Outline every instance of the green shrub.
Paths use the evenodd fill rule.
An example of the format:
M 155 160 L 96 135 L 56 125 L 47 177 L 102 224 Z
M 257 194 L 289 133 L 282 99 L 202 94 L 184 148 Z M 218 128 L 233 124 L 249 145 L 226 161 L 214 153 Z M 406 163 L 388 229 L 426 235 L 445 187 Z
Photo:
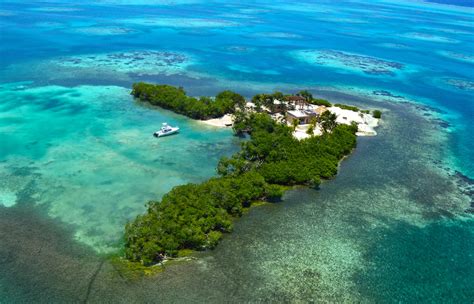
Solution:
M 207 235 L 207 248 L 214 248 L 222 237 L 222 232 L 218 231 L 210 231 Z
M 330 107 L 333 105 L 327 100 L 323 99 L 313 98 L 310 102 L 311 104 L 323 106 Z
M 284 193 L 284 187 L 277 185 L 272 184 L 268 184 L 268 185 L 265 190 L 265 196 L 267 200 L 273 201 L 280 200 Z
M 195 119 L 207 119 L 220 117 L 228 113 L 233 113 L 237 107 L 242 108 L 245 104 L 245 99 L 240 95 L 231 91 L 224 91 L 218 94 L 214 100 L 208 97 L 201 97 L 198 99 L 187 96 L 185 91 L 181 88 L 175 87 L 168 85 L 155 85 L 142 82 L 132 84 L 133 85 L 131 94 L 142 101 L 149 102 L 150 104 L 162 107 Z
M 383 113 L 379 110 L 374 110 L 373 113 L 373 117 L 379 119 L 381 118 L 382 114 Z
M 359 110 L 359 108 L 355 106 L 346 105 L 342 104 L 335 104 L 334 106 L 338 107 L 342 109 L 349 110 L 356 112 L 360 111 Z

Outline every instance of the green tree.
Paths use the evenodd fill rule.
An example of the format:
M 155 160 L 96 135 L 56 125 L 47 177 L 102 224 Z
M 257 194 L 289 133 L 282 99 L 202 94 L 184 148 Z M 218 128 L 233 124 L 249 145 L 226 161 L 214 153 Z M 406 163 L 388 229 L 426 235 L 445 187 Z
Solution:
M 373 113 L 373 117 L 379 119 L 381 118 L 382 114 L 383 113 L 379 110 L 374 110 Z
M 304 97 L 307 102 L 311 102 L 313 98 L 313 95 L 307 90 L 303 90 L 298 93 L 298 95 L 299 95 L 303 97 Z
M 295 131 L 299 124 L 299 120 L 297 119 L 293 119 L 292 121 L 292 125 L 293 131 Z
M 222 176 L 237 176 L 242 174 L 250 170 L 251 168 L 251 163 L 240 157 L 238 157 L 234 156 L 229 158 L 227 157 L 222 157 L 219 162 L 217 168 L 217 173 Z
M 349 110 L 356 112 L 360 111 L 359 110 L 359 108 L 355 106 L 346 105 L 342 104 L 336 104 L 333 106 L 338 107 L 342 109 Z
M 280 101 L 284 99 L 284 94 L 281 92 L 277 91 L 272 94 L 272 95 L 274 99 L 276 99 L 280 100 Z
M 234 113 L 239 108 L 244 108 L 245 104 L 245 99 L 240 95 L 231 91 L 224 91 L 220 93 L 213 99 L 206 97 L 202 97 L 198 99 L 187 96 L 185 91 L 180 87 L 175 87 L 168 85 L 157 85 L 141 82 L 133 84 L 131 94 L 142 101 L 146 101 L 153 105 L 159 106 L 187 116 L 196 119 L 206 119 L 220 117 L 228 113 Z
M 318 99 L 313 98 L 310 103 L 317 105 L 329 107 L 333 106 L 332 105 L 328 100 L 322 99 L 316 98 Z
M 336 121 L 337 117 L 334 113 L 331 113 L 330 111 L 326 111 L 322 113 L 320 117 L 321 126 L 323 130 L 324 133 L 331 132 L 337 125 Z
M 232 125 L 233 130 L 235 135 L 241 135 L 248 131 L 247 129 L 248 125 L 247 120 L 248 122 L 249 118 L 246 112 L 242 111 L 238 111 L 234 113 L 233 127 Z

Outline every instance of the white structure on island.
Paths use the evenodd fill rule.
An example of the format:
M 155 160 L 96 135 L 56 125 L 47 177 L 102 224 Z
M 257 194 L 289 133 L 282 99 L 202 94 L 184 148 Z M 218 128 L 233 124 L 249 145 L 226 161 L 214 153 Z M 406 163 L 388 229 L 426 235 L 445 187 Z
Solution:
M 328 111 L 336 115 L 336 123 L 350 125 L 356 122 L 358 129 L 357 136 L 374 136 L 378 134 L 375 130 L 379 123 L 379 119 L 374 118 L 370 113 L 364 113 L 360 111 L 356 111 L 348 110 L 333 106 L 329 107 L 310 104 L 301 96 L 290 96 L 284 101 L 276 99 L 273 100 L 273 105 L 269 107 L 261 106 L 257 110 L 257 105 L 252 102 L 248 101 L 245 107 L 248 112 L 264 111 L 270 114 L 273 119 L 279 122 L 285 122 L 290 126 L 294 126 L 294 120 L 298 121 L 297 125 L 293 134 L 295 138 L 300 139 L 308 138 L 313 135 L 317 136 L 323 134 L 319 123 L 319 118 L 324 112 Z M 211 119 L 203 122 L 209 125 L 221 127 L 227 127 L 232 126 L 233 120 L 233 115 L 227 114 L 221 118 Z M 312 134 L 308 134 L 311 124 L 313 130 Z

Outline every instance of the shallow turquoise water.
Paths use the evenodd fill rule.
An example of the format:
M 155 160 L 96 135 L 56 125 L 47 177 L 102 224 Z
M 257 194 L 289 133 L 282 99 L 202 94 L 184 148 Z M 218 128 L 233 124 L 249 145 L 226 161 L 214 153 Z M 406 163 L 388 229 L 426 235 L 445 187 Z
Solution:
M 75 238 L 103 252 L 119 248 L 119 241 L 126 221 L 143 212 L 145 201 L 159 198 L 174 186 L 190 182 L 199 182 L 215 174 L 215 166 L 221 155 L 229 155 L 238 148 L 237 144 L 230 131 L 207 127 L 166 111 L 160 111 L 135 103 L 129 94 L 129 89 L 110 86 L 82 86 L 71 88 L 51 86 L 29 88 L 27 84 L 8 84 L 1 87 L 2 101 L 0 119 L 1 158 L 5 161 L 0 165 L 2 203 L 8 207 L 15 203 L 32 203 L 44 205 L 50 215 L 76 227 Z M 180 126 L 183 133 L 158 140 L 151 135 L 163 122 Z
M 51 302 L 80 301 L 141 302 L 161 300 L 165 302 L 236 302 L 255 301 L 306 302 L 310 299 L 331 302 L 409 303 L 413 302 L 468 303 L 474 298 L 472 194 L 474 171 L 472 130 L 474 113 L 473 8 L 403 1 L 345 2 L 314 2 L 258 1 L 247 5 L 240 2 L 166 1 L 106 1 L 79 4 L 71 1 L 39 2 L 9 0 L 0 5 L 0 302 Z M 123 223 L 145 210 L 145 201 L 158 198 L 175 185 L 201 181 L 215 174 L 214 168 L 219 158 L 237 151 L 238 143 L 229 130 L 211 128 L 169 112 L 134 102 L 129 95 L 130 83 L 140 80 L 181 85 L 192 95 L 211 95 L 223 89 L 233 89 L 247 96 L 277 89 L 290 93 L 305 88 L 334 101 L 382 109 L 385 116 L 377 137 L 360 139 L 357 151 L 342 165 L 339 177 L 318 189 L 290 191 L 281 204 L 259 207 L 238 222 L 235 233 L 227 237 L 215 251 L 202 254 L 197 261 L 169 268 L 162 276 L 129 282 L 97 254 L 113 252 L 119 247 Z M 158 140 L 150 136 L 165 121 L 183 128 L 180 135 Z

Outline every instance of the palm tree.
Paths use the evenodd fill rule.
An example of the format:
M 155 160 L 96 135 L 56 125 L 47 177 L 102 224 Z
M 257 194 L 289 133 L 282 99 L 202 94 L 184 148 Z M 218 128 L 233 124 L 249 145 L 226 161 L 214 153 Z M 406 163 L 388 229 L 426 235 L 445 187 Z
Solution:
M 325 112 L 321 114 L 320 118 L 321 124 L 321 126 L 325 134 L 326 133 L 332 131 L 337 125 L 336 120 L 337 116 L 329 111 L 325 111 Z
M 296 129 L 299 124 L 299 120 L 297 119 L 293 119 L 292 121 L 293 131 L 297 130 Z
M 312 135 L 314 135 L 314 130 L 316 129 L 316 125 L 318 121 L 316 117 L 312 117 L 310 120 L 310 122 L 309 126 L 307 130 L 307 134 Z

